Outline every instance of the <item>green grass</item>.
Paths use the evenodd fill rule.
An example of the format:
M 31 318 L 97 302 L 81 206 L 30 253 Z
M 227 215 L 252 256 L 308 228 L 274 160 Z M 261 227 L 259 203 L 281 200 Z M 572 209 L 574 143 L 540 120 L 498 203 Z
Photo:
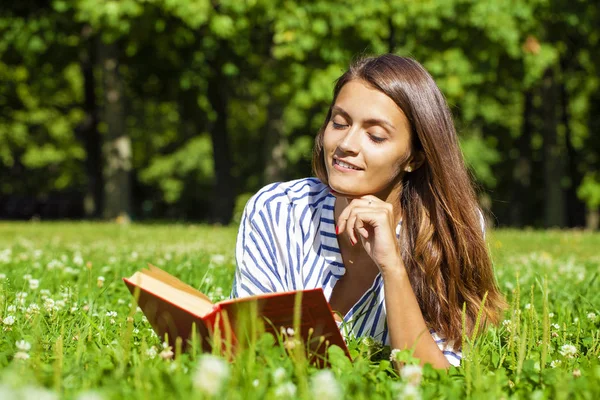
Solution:
M 121 280 L 151 261 L 218 300 L 229 295 L 233 275 L 236 228 L 178 225 L 120 225 L 88 223 L 0 223 L 0 361 L 0 399 L 9 398 L 157 398 L 208 398 L 210 390 L 218 390 L 217 398 L 388 398 L 600 398 L 600 285 L 598 277 L 600 262 L 600 235 L 574 231 L 492 231 L 487 234 L 500 286 L 512 306 L 506 313 L 504 323 L 465 345 L 462 366 L 447 372 L 407 367 L 399 378 L 388 360 L 389 349 L 381 349 L 366 339 L 348 344 L 355 358 L 352 363 L 334 349 L 330 353 L 331 369 L 324 373 L 307 365 L 301 354 L 287 354 L 266 335 L 231 363 L 195 352 L 170 359 L 141 313 L 135 311 L 135 304 Z M 399 354 L 411 364 L 408 352 Z

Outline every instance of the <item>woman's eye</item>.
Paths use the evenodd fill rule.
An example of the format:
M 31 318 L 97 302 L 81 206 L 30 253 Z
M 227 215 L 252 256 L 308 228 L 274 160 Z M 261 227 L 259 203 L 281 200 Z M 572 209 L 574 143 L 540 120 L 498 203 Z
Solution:
M 377 144 L 384 142 L 387 139 L 383 138 L 369 134 L 369 136 L 370 140 Z
M 344 124 L 337 123 L 334 121 L 332 121 L 333 128 L 336 129 L 342 129 L 346 127 L 348 126 Z

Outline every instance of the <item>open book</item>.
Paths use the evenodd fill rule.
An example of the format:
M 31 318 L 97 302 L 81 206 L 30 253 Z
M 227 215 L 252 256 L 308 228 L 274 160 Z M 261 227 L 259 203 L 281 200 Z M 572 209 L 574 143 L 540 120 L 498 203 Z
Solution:
M 169 344 L 175 348 L 176 339 L 181 337 L 183 350 L 188 346 L 195 326 L 203 351 L 211 351 L 214 344 L 234 350 L 254 333 L 263 331 L 278 334 L 283 331 L 285 339 L 301 340 L 312 359 L 324 359 L 328 345 L 337 345 L 349 354 L 330 307 L 321 289 L 266 294 L 223 301 L 213 304 L 207 296 L 164 271 L 149 264 L 148 268 L 134 273 L 130 278 L 122 278 L 157 334 L 163 339 L 167 333 Z

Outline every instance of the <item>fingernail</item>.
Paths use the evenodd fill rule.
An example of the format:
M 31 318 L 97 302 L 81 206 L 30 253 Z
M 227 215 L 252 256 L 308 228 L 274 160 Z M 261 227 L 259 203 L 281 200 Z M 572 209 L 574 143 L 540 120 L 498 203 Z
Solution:
M 337 192 L 331 189 L 330 188 L 330 193 L 335 196 L 339 195 L 338 194 Z
M 353 241 L 353 239 L 350 239 L 351 244 L 353 247 L 356 243 L 357 242 Z
M 339 228 L 336 224 L 335 229 L 336 235 L 340 234 L 339 233 Z

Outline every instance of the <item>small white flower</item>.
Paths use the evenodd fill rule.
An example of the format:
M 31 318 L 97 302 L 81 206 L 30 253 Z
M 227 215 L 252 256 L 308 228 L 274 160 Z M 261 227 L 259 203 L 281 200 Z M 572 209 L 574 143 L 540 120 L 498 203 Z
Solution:
M 570 344 L 566 344 L 562 346 L 560 350 L 560 354 L 567 358 L 574 358 L 577 353 L 577 349 L 574 345 Z
M 560 330 L 560 325 L 556 323 L 552 323 L 554 324 L 551 324 L 551 327 L 557 330 Z
M 591 312 L 587 314 L 587 317 L 590 321 L 595 322 L 597 319 L 597 315 L 595 313 Z
M 523 307 L 527 310 L 531 309 L 531 305 L 532 304 L 528 303 Z
M 16 342 L 16 346 L 18 350 L 28 352 L 31 348 L 31 344 L 28 342 L 24 340 L 21 340 Z
M 74 255 L 73 259 L 73 263 L 79 266 L 83 265 L 84 261 L 81 255 L 81 254 L 78 253 Z
M 15 321 L 15 317 L 11 315 L 9 315 L 3 319 L 3 324 L 8 326 L 12 326 L 13 325 Z
M 171 347 L 172 346 L 168 346 L 159 354 L 161 358 L 165 360 L 172 359 L 174 354 Z
M 40 309 L 40 307 L 35 303 L 31 303 L 26 310 L 26 313 L 29 314 L 35 314 L 39 313 Z
M 193 384 L 196 389 L 208 396 L 214 396 L 219 393 L 225 382 L 230 377 L 229 364 L 221 358 L 208 354 L 206 355 L 202 355 L 199 361 L 193 377 Z
M 331 370 L 321 370 L 313 375 L 311 378 L 311 389 L 314 399 L 338 399 L 342 398 L 342 390 Z
M 276 387 L 274 394 L 276 398 L 288 399 L 293 398 L 295 397 L 297 390 L 296 386 L 294 383 L 290 382 L 285 382 Z
M 555 368 L 560 366 L 562 363 L 562 361 L 560 360 L 553 360 L 552 362 L 551 360 L 550 366 L 551 368 Z
M 55 304 L 54 300 L 50 298 L 46 298 L 44 301 L 44 308 L 47 312 L 51 312 L 54 310 Z
M 397 361 L 398 356 L 400 352 L 400 350 L 398 349 L 392 349 L 390 355 L 390 361 Z
M 2 273 L 0 273 L 0 280 L 5 280 L 7 278 L 6 274 Z
M 573 322 L 576 323 L 578 323 L 579 322 L 579 318 L 577 317 L 575 317 Z
M 32 280 L 32 275 L 30 274 L 25 274 L 24 276 L 23 274 L 23 279 L 26 281 L 30 280 L 31 278 Z
M 15 305 L 9 305 L 7 308 L 7 312 L 12 313 L 16 312 L 16 308 L 17 309 Z
M 293 328 L 289 327 L 286 330 L 287 335 L 292 336 L 296 333 L 295 332 Z
M 108 311 L 107 313 L 106 311 L 106 316 L 109 317 L 113 317 L 113 318 L 118 316 L 117 312 L 115 311 Z
M 252 386 L 256 388 L 257 387 L 259 386 L 260 382 L 258 379 L 254 379 L 252 383 Z
M 404 385 L 402 392 L 401 392 L 397 398 L 397 399 L 408 400 L 420 400 L 421 398 L 421 394 L 418 386 L 408 385 Z
M 146 354 L 150 359 L 154 359 L 157 355 L 157 350 L 155 346 L 151 346 L 146 352 Z
M 226 258 L 224 255 L 219 254 L 215 254 L 211 256 L 211 262 L 218 265 L 222 264 L 225 262 Z
M 554 313 L 550 312 L 548 315 L 549 318 L 552 318 L 556 315 Z
M 415 386 L 419 386 L 422 378 L 423 372 L 422 367 L 418 365 L 406 365 L 400 370 L 400 374 L 403 379 L 407 381 L 408 384 Z
M 99 276 L 97 279 L 97 287 L 102 288 L 104 286 L 105 278 L 103 276 Z
M 284 368 L 280 367 L 279 367 L 273 371 L 272 374 L 273 380 L 275 384 L 282 383 L 286 376 L 286 371 Z
M 14 358 L 16 360 L 26 360 L 30 358 L 30 355 L 26 352 L 18 351 L 20 352 L 15 353 Z
M 29 286 L 30 290 L 35 290 L 39 288 L 39 280 L 37 279 L 30 279 L 29 282 Z
M 46 289 L 41 289 L 40 291 L 40 295 L 43 296 L 50 296 L 51 293 L 50 290 Z
M 28 295 L 28 293 L 26 292 L 17 292 L 16 295 L 16 300 L 22 304 L 23 303 L 24 303 Z

